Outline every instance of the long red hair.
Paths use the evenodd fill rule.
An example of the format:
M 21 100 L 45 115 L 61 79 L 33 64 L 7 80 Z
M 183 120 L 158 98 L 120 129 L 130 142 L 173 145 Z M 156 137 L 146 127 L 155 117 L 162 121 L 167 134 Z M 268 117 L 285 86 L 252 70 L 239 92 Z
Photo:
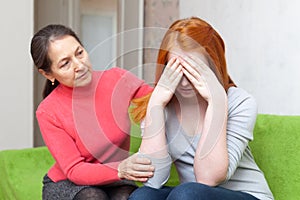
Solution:
M 225 55 L 225 46 L 224 42 L 221 37 L 213 27 L 203 20 L 196 17 L 189 18 L 178 20 L 173 23 L 165 34 L 158 52 L 157 63 L 155 77 L 155 85 L 158 81 L 163 71 L 164 67 L 168 61 L 168 55 L 171 50 L 176 47 L 181 49 L 185 51 L 190 51 L 194 50 L 201 51 L 200 53 L 204 53 L 207 57 L 209 62 L 209 66 L 214 72 L 223 86 L 226 91 L 232 86 L 236 86 L 228 74 L 227 69 Z M 148 102 L 151 96 L 151 94 L 144 97 L 131 100 L 135 107 L 131 110 L 133 121 L 138 122 L 145 117 Z

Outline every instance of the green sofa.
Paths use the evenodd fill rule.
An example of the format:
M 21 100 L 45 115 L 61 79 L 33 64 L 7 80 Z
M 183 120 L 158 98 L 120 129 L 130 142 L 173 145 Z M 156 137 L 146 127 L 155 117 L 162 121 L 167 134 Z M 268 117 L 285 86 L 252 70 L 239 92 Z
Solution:
M 290 116 L 268 115 L 259 114 L 257 120 L 254 132 L 254 140 L 250 144 L 253 153 L 258 164 L 264 172 L 276 200 L 296 200 L 300 198 L 300 116 Z M 16 150 L 6 150 L 0 151 L 0 200 L 36 200 L 41 199 L 42 185 L 42 178 L 52 164 L 53 160 L 46 147 L 31 148 Z M 139 128 L 136 126 L 132 126 L 132 140 L 131 151 L 136 152 L 140 141 L 139 136 Z M 167 184 L 172 185 L 178 184 L 177 174 L 174 168 L 173 169 L 171 178 Z

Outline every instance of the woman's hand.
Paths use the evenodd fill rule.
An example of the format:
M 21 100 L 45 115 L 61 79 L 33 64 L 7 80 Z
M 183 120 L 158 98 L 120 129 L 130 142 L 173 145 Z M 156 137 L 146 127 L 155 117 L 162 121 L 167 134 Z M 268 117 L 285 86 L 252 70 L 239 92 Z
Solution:
M 147 106 L 147 110 L 144 122 L 144 128 L 142 140 L 140 147 L 140 153 L 151 155 L 151 157 L 160 158 L 164 158 L 168 153 L 165 131 L 165 127 L 164 110 L 167 104 L 171 99 L 174 94 L 177 87 L 183 75 L 182 66 L 177 58 L 173 56 L 168 62 L 152 94 Z
M 202 131 L 202 135 L 197 148 L 195 157 L 200 159 L 195 159 L 194 166 L 197 181 L 203 179 L 204 171 L 208 172 L 211 171 L 211 174 L 215 174 L 219 167 L 216 171 L 210 166 L 218 166 L 223 163 L 225 167 L 221 168 L 225 174 L 227 163 L 226 135 L 227 115 L 227 95 L 224 88 L 213 71 L 200 59 L 204 56 L 192 54 L 185 57 L 180 61 L 183 66 L 183 73 L 191 82 L 199 93 L 208 103 L 205 115 Z
M 170 59 L 165 68 L 152 95 L 152 101 L 154 100 L 160 104 L 164 106 L 168 103 L 174 94 L 175 91 L 183 75 L 182 69 L 182 65 L 180 63 L 179 59 L 178 59 L 174 57 Z
M 139 155 L 140 154 L 136 153 L 121 162 L 118 167 L 118 175 L 120 179 L 124 179 L 136 181 L 145 182 L 149 179 L 148 178 L 152 177 L 154 173 L 154 167 L 155 166 L 151 165 L 151 160 L 148 158 L 139 156 Z
M 201 96 L 209 103 L 213 102 L 215 103 L 217 102 L 226 100 L 225 95 L 226 97 L 226 93 L 222 85 L 218 79 L 215 73 L 201 60 L 200 56 L 192 55 L 188 57 L 185 57 L 180 61 L 183 66 L 183 70 L 182 68 L 184 74 L 194 86 Z

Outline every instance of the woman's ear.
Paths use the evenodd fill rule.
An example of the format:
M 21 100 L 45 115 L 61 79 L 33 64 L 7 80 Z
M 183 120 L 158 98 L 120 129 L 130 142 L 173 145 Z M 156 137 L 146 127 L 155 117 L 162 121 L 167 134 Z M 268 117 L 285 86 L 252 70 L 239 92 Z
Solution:
M 55 80 L 55 79 L 51 73 L 48 73 L 46 72 L 42 69 L 38 69 L 39 73 L 41 74 L 46 78 L 52 82 L 56 81 Z

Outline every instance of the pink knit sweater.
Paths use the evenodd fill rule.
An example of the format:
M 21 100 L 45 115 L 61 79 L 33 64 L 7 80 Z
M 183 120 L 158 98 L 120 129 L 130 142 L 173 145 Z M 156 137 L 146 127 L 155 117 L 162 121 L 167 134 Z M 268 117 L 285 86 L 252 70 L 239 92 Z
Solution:
M 146 95 L 153 89 L 129 72 L 116 67 L 109 70 L 93 72 L 93 78 L 91 83 L 87 86 L 79 88 L 70 88 L 60 85 L 49 95 L 41 102 L 36 112 L 36 114 L 42 135 L 45 142 L 56 162 L 48 172 L 48 176 L 55 182 L 62 180 L 68 179 L 79 185 L 101 185 L 111 183 L 118 180 L 117 171 L 117 167 L 120 161 L 127 157 L 130 144 L 130 121 L 128 113 L 128 108 L 132 98 L 140 97 Z

